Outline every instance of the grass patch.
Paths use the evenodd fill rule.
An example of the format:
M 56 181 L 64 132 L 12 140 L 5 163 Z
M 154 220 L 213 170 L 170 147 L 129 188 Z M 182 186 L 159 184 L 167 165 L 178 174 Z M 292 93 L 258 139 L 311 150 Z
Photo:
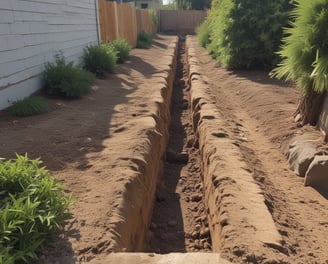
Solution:
M 9 109 L 9 111 L 12 115 L 17 116 L 25 117 L 26 116 L 31 116 L 40 114 L 44 113 L 48 111 L 48 105 L 46 101 L 43 97 L 37 96 L 32 96 L 25 99 L 15 102 Z

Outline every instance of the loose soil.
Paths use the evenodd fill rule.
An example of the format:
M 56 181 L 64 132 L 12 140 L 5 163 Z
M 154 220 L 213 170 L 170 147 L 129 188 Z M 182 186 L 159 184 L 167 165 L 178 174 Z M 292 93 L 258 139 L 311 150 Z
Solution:
M 109 163 L 111 159 L 115 160 L 117 153 L 111 153 L 108 142 L 122 146 L 121 151 L 132 151 L 124 149 L 125 142 L 120 142 L 116 134 L 129 129 L 125 124 L 129 120 L 146 112 L 148 107 L 143 105 L 143 94 L 138 93 L 140 86 L 151 82 L 151 75 L 156 72 L 157 57 L 164 56 L 163 48 L 167 43 L 166 37 L 162 37 L 150 50 L 133 50 L 129 63 L 117 67 L 116 74 L 97 80 L 92 93 L 80 100 L 74 101 L 50 99 L 51 111 L 44 115 L 26 118 L 12 118 L 4 111 L 0 116 L 0 157 L 11 158 L 17 153 L 28 153 L 31 158 L 40 157 L 53 175 L 64 183 L 68 191 L 74 195 L 75 202 L 70 209 L 74 216 L 65 227 L 65 231 L 55 248 L 42 249 L 38 263 L 60 263 L 86 262 L 100 254 L 107 254 L 107 230 L 110 225 L 108 214 L 115 203 L 111 198 L 119 190 L 116 186 L 116 182 L 105 176 L 111 173 L 120 173 L 119 164 Z M 281 148 L 285 141 L 298 130 L 304 133 L 317 133 L 319 139 L 321 135 L 309 127 L 300 128 L 294 123 L 292 115 L 297 107 L 299 92 L 292 86 L 269 78 L 267 72 L 258 71 L 230 72 L 221 68 L 207 54 L 203 48 L 196 47 L 201 71 L 208 85 L 208 92 L 225 119 L 227 128 L 242 141 L 240 148 L 248 169 L 262 189 L 270 211 L 287 250 L 284 254 L 286 263 L 328 263 L 328 207 L 327 194 L 321 193 L 312 188 L 303 186 L 303 180 L 290 171 L 286 159 L 282 153 Z M 200 233 L 193 236 L 194 231 L 201 230 L 205 233 L 207 223 L 203 213 L 203 207 L 200 196 L 202 188 L 197 150 L 194 145 L 188 111 L 186 111 L 185 76 L 181 75 L 182 80 L 176 82 L 177 88 L 173 96 L 172 107 L 173 116 L 167 162 L 162 183 L 156 195 L 156 205 L 151 226 L 151 241 L 149 251 L 165 252 L 210 251 L 210 237 L 199 238 Z M 232 248 L 242 242 L 235 240 L 221 253 L 228 259 L 237 263 L 266 263 L 265 260 L 248 261 L 233 253 Z M 169 157 L 186 152 L 190 163 Z M 167 210 L 169 200 L 174 200 L 174 213 Z M 275 260 L 274 253 L 269 259 Z M 234 162 L 233 156 L 230 162 Z

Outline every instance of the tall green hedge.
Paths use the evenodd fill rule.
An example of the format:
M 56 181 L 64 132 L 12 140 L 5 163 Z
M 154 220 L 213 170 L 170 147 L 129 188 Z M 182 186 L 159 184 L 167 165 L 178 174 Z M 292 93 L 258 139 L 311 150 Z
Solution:
M 282 28 L 288 25 L 288 12 L 292 7 L 291 0 L 213 0 L 209 14 L 205 23 L 208 23 L 209 30 L 210 42 L 207 46 L 210 54 L 219 61 L 225 67 L 233 69 L 237 69 L 255 67 L 272 67 L 277 63 L 279 58 L 276 52 L 278 49 L 282 35 Z

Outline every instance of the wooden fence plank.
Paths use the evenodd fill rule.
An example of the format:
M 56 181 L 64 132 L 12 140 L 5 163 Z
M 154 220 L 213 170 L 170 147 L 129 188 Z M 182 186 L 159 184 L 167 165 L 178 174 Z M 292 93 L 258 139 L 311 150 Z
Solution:
M 137 36 L 142 30 L 150 34 L 156 33 L 156 29 L 154 27 L 152 23 L 151 17 L 148 10 L 139 10 L 135 9 L 132 5 L 128 4 L 118 4 L 114 2 L 103 0 L 98 0 L 99 6 L 99 20 L 101 36 L 101 41 L 110 41 L 114 40 L 118 38 L 125 38 L 132 47 L 136 47 Z

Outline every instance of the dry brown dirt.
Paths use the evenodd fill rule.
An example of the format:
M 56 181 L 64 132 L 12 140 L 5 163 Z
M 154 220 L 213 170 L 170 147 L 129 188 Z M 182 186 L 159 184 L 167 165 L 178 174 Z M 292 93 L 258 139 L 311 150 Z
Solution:
M 97 80 L 92 92 L 80 100 L 72 101 L 49 99 L 51 110 L 47 114 L 26 118 L 13 118 L 3 111 L 0 116 L 0 158 L 13 158 L 16 153 L 28 153 L 31 158 L 40 157 L 52 174 L 63 182 L 67 189 L 75 198 L 75 202 L 70 209 L 74 216 L 68 223 L 62 236 L 55 248 L 44 249 L 41 253 L 39 263 L 60 263 L 86 262 L 100 254 L 107 254 L 107 229 L 111 224 L 108 215 L 113 207 L 117 206 L 112 198 L 119 192 L 121 187 L 118 178 L 112 180 L 105 175 L 124 174 L 114 162 L 108 162 L 123 153 L 112 153 L 110 146 L 120 146 L 120 152 L 132 152 L 132 149 L 125 149 L 125 142 L 120 141 L 118 134 L 138 124 L 128 122 L 148 111 L 143 99 L 152 90 L 151 75 L 157 72 L 158 57 L 165 56 L 165 47 L 170 39 L 162 36 L 150 50 L 133 50 L 129 62 L 118 66 L 115 74 Z M 240 147 L 248 169 L 262 190 L 269 208 L 287 251 L 284 258 L 287 263 L 328 263 L 328 196 L 310 187 L 303 187 L 303 180 L 290 171 L 286 160 L 281 151 L 282 144 L 296 131 L 313 132 L 313 128 L 300 128 L 293 122 L 292 115 L 297 106 L 299 93 L 296 88 L 269 78 L 266 72 L 258 71 L 230 72 L 221 68 L 207 54 L 203 48 L 196 47 L 201 71 L 209 87 L 208 92 L 226 121 L 226 127 L 238 137 L 243 139 Z M 177 175 L 173 182 L 173 186 L 163 185 L 174 199 L 178 201 L 178 196 L 186 199 L 189 187 L 192 194 L 203 187 L 193 180 L 183 189 L 183 181 L 188 177 L 199 177 L 198 152 L 186 136 L 191 136 L 189 115 L 185 113 L 178 128 L 170 130 L 176 152 L 186 151 L 195 162 L 184 167 L 180 164 L 176 168 L 166 167 L 170 175 Z M 198 251 L 197 243 L 193 240 L 188 244 L 188 237 L 194 230 L 195 221 L 203 216 L 198 214 L 202 210 L 201 202 L 194 203 L 195 213 L 190 211 L 186 200 L 186 215 L 177 203 L 178 217 L 168 224 L 170 217 L 164 217 L 164 224 L 175 228 L 177 225 L 182 234 L 179 238 L 175 233 L 176 247 L 172 249 L 170 235 L 162 236 L 168 226 L 149 236 L 154 243 L 150 247 L 152 251 Z M 223 251 L 223 256 L 237 263 L 262 263 L 260 260 L 249 262 L 238 257 L 231 251 Z M 158 217 L 155 211 L 152 229 L 158 229 Z M 181 95 L 177 103 L 183 109 L 185 95 Z M 163 196 L 157 197 L 159 203 L 165 204 L 167 193 Z M 204 242 L 201 250 L 209 250 L 211 246 Z M 131 135 L 131 140 L 137 141 L 139 135 Z M 160 246 L 161 241 L 169 242 L 169 246 Z M 237 240 L 232 242 L 236 245 L 246 242 Z M 181 131 L 185 131 L 185 137 L 181 138 Z M 181 223 L 188 223 L 185 228 Z M 176 85 L 183 90 L 184 86 Z M 231 157 L 232 164 L 235 157 Z
M 297 132 L 302 133 L 312 133 L 317 134 L 318 139 L 323 139 L 322 135 L 312 127 L 299 128 L 294 122 L 292 116 L 297 107 L 299 96 L 299 91 L 291 85 L 269 78 L 268 73 L 261 71 L 247 71 L 231 72 L 222 68 L 208 56 L 206 50 L 194 44 L 197 56 L 200 63 L 200 72 L 208 86 L 208 93 L 222 115 L 226 121 L 226 127 L 238 140 L 241 152 L 249 170 L 258 184 L 261 188 L 266 199 L 267 206 L 272 215 L 276 226 L 283 239 L 282 243 L 286 250 L 284 260 L 288 263 L 328 263 L 328 240 L 326 235 L 328 230 L 328 197 L 326 193 L 321 193 L 310 187 L 304 187 L 302 178 L 295 175 L 289 168 L 285 157 L 282 153 L 282 146 L 290 136 Z M 238 262 L 243 261 L 238 255 L 233 253 L 231 249 L 246 242 L 237 239 L 228 246 L 228 251 L 222 252 L 227 259 L 234 260 Z M 256 259 L 253 263 L 261 262 L 266 263 L 265 260 Z M 231 157 L 230 163 L 233 163 L 235 157 Z M 275 259 L 274 255 L 264 257 Z M 252 240 L 245 243 L 252 243 Z M 240 232 L 244 232 L 241 227 Z

